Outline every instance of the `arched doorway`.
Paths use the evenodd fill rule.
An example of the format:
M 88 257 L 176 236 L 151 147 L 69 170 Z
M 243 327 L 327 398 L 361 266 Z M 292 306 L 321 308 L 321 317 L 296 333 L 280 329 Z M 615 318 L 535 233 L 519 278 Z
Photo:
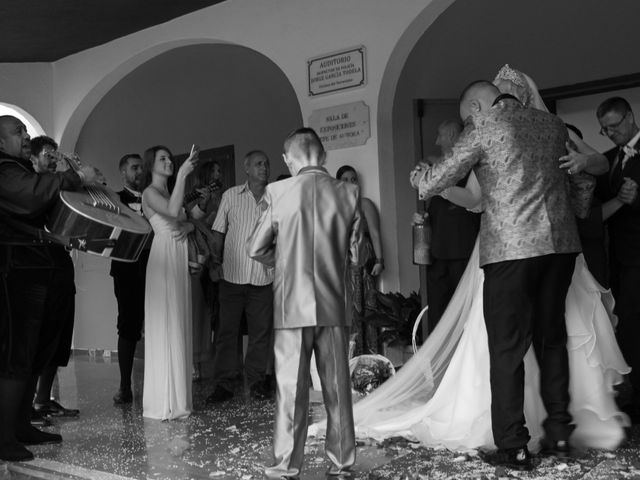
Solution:
M 289 132 L 303 123 L 299 102 L 289 81 L 276 64 L 254 50 L 230 44 L 208 43 L 177 47 L 153 57 L 130 72 L 101 97 L 80 128 L 74 148 L 82 159 L 103 171 L 110 186 L 117 190 L 122 187 L 117 163 L 124 153 L 134 152 L 141 153 L 151 145 L 164 144 L 176 154 L 187 152 L 193 143 L 204 149 L 232 146 L 235 154 L 235 183 L 244 181 L 242 158 L 249 150 L 262 149 L 271 157 L 271 179 L 286 171 L 281 159 L 282 141 Z M 77 284 L 83 284 L 77 303 L 76 348 L 114 349 L 116 338 L 115 322 L 117 311 L 107 259 L 79 254 L 76 265 Z
M 517 9 L 510 0 L 489 0 L 481 2 L 470 0 L 430 2 L 406 31 L 396 46 L 382 81 L 378 111 L 380 178 L 394 178 L 394 187 L 381 189 L 381 217 L 395 219 L 394 238 L 398 254 L 398 289 L 405 293 L 418 289 L 418 269 L 411 262 L 411 238 L 408 232 L 412 214 L 417 207 L 415 193 L 407 184 L 407 174 L 418 159 L 416 140 L 416 109 L 414 101 L 418 99 L 455 99 L 464 86 L 474 79 L 484 78 L 491 79 L 502 65 L 507 63 L 531 75 L 541 89 L 555 87 L 640 72 L 640 59 L 627 55 L 629 51 L 628 40 L 635 30 L 634 14 L 640 14 L 640 5 L 630 0 L 622 0 L 603 7 L 601 3 L 570 0 L 560 3 L 549 0 L 520 2 Z

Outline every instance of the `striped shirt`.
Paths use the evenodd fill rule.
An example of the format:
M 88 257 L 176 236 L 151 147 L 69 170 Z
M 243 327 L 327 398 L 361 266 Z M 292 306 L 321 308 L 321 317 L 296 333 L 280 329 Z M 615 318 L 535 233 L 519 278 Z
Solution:
M 250 284 L 258 286 L 266 285 L 273 282 L 273 269 L 248 257 L 246 250 L 246 242 L 249 237 L 266 206 L 263 196 L 258 202 L 246 183 L 242 185 L 229 188 L 222 196 L 219 208 L 212 229 L 225 235 L 222 267 L 224 280 L 236 284 Z

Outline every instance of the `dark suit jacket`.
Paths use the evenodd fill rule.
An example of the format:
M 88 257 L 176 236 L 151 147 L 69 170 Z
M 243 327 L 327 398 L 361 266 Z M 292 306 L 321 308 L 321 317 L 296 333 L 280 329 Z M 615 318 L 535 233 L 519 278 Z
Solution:
M 612 259 L 624 265 L 635 266 L 640 266 L 640 193 L 632 205 L 624 205 L 607 220 L 610 242 L 610 251 Z M 621 179 L 616 179 L 613 165 L 619 151 L 619 146 L 605 152 L 610 165 L 610 172 L 599 176 L 597 185 L 596 194 L 603 203 L 608 201 L 616 196 L 622 184 Z M 628 159 L 622 171 L 622 176 L 631 178 L 640 185 L 640 154 Z
M 435 196 L 431 200 L 428 207 L 429 219 L 432 231 L 431 242 L 431 253 L 434 258 L 446 260 L 468 259 L 472 252 L 478 234 L 480 223 L 480 214 L 471 212 L 439 196 Z M 468 176 L 459 182 L 457 186 L 465 187 Z

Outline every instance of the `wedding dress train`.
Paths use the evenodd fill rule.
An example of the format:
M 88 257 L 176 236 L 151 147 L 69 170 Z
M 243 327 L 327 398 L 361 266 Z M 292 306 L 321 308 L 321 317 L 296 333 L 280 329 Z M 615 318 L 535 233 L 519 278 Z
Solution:
M 429 446 L 443 446 L 454 451 L 494 446 L 491 424 L 491 396 L 489 378 L 489 356 L 486 330 L 483 315 L 483 272 L 478 263 L 478 245 L 477 241 L 469 264 L 449 305 L 438 325 L 413 357 L 391 378 L 371 394 L 354 405 L 354 419 L 357 437 L 380 439 L 402 436 Z M 614 333 L 613 299 L 609 291 L 602 288 L 588 271 L 583 256 L 579 254 L 566 301 L 566 313 L 570 374 L 571 411 L 576 428 L 570 440 L 574 446 L 614 449 L 624 440 L 624 426 L 628 425 L 628 418 L 615 406 L 613 385 L 622 382 L 622 375 L 630 371 L 619 350 Z M 531 348 L 525 358 L 525 416 L 531 439 L 528 447 L 535 452 L 543 435 L 542 422 L 546 415 L 539 393 L 539 369 Z M 324 435 L 324 422 L 319 422 L 310 426 L 309 435 Z

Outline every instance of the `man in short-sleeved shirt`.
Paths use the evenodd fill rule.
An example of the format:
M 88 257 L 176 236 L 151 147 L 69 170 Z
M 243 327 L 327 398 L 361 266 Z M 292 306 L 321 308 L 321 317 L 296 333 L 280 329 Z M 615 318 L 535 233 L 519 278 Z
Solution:
M 246 251 L 246 241 L 265 207 L 263 198 L 269 175 L 269 160 L 262 151 L 252 151 L 245 156 L 244 163 L 247 180 L 244 184 L 229 189 L 223 194 L 218 212 L 212 228 L 216 239 L 215 254 L 222 259 L 222 275 L 219 288 L 220 322 L 215 337 L 214 382 L 216 386 L 215 391 L 206 399 L 210 403 L 217 403 L 230 399 L 233 395 L 235 377 L 239 369 L 238 339 L 240 332 L 243 314 L 246 318 L 248 331 L 248 344 L 244 367 L 252 398 L 267 399 L 271 393 L 265 380 L 266 368 L 271 356 L 271 341 L 273 317 L 273 296 L 272 292 L 273 270 L 250 258 Z

